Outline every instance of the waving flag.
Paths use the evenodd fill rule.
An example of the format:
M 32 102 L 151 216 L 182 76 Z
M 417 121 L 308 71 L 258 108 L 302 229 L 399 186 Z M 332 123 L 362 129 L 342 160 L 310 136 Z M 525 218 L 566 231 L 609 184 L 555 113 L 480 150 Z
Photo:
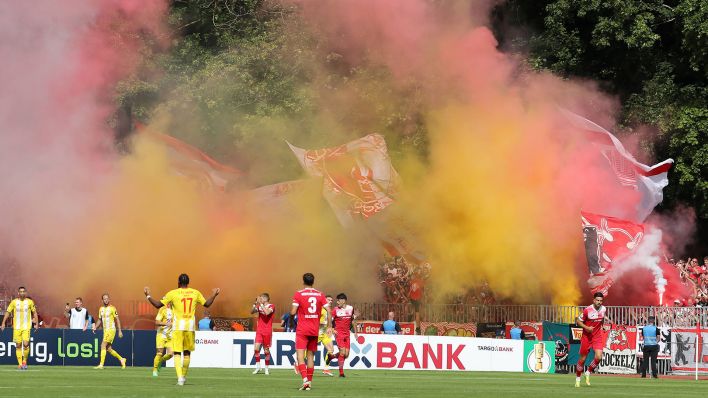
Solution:
M 585 212 L 581 212 L 581 216 L 587 263 L 590 275 L 588 282 L 593 293 L 600 292 L 606 295 L 613 281 L 611 272 L 614 264 L 630 256 L 639 245 L 644 236 L 644 226 L 625 220 Z
M 608 131 L 591 121 L 569 111 L 562 110 L 563 114 L 570 120 L 572 124 L 581 130 L 587 139 L 597 146 L 622 185 L 638 190 L 641 194 L 641 201 L 638 205 L 635 221 L 643 222 L 657 205 L 663 200 L 663 188 L 668 185 L 668 172 L 674 162 L 671 158 L 650 167 L 638 162 L 623 146 L 621 142 Z
M 308 150 L 296 147 L 288 143 L 302 166 L 309 175 L 323 178 L 323 195 L 334 211 L 341 224 L 347 226 L 356 220 L 368 219 L 393 203 L 399 182 L 399 177 L 390 160 L 384 138 L 378 134 L 372 134 L 336 147 Z
M 179 175 L 194 181 L 205 190 L 209 190 L 226 191 L 231 184 L 240 178 L 242 174 L 239 170 L 233 168 L 222 164 L 211 158 L 203 152 L 196 148 L 180 140 L 168 135 L 148 130 L 142 130 L 139 135 L 162 145 L 167 149 L 168 159 L 171 167 L 174 172 Z

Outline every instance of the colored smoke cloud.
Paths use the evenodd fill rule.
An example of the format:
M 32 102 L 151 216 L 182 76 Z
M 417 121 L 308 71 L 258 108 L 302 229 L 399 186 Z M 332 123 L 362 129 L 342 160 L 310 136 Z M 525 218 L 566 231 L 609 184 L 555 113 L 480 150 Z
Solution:
M 321 196 L 321 187 L 314 180 L 275 208 L 262 208 L 242 191 L 221 195 L 202 194 L 187 180 L 173 176 L 165 150 L 137 134 L 131 141 L 131 154 L 119 154 L 114 147 L 112 130 L 107 122 L 115 110 L 113 99 L 116 84 L 138 70 L 147 36 L 161 48 L 169 36 L 164 24 L 167 2 L 122 0 L 112 1 L 36 2 L 10 2 L 0 6 L 0 82 L 5 90 L 0 102 L 0 168 L 12 171 L 0 180 L 0 252 L 21 263 L 22 282 L 50 306 L 82 294 L 90 305 L 98 305 L 98 294 L 109 290 L 117 300 L 139 300 L 145 283 L 157 293 L 174 287 L 178 273 L 189 272 L 194 286 L 207 294 L 211 287 L 221 286 L 224 295 L 217 301 L 217 314 L 243 314 L 247 305 L 261 290 L 270 292 L 276 303 L 286 303 L 304 271 L 316 272 L 317 284 L 331 293 L 346 291 L 353 302 L 377 301 L 380 297 L 376 263 L 382 253 L 379 244 L 361 228 L 342 229 Z M 316 75 L 332 67 L 329 55 L 338 54 L 337 67 L 388 71 L 354 76 L 335 91 L 316 79 L 300 81 L 304 89 L 317 94 L 316 110 L 308 121 L 321 127 L 300 138 L 336 145 L 379 129 L 390 138 L 400 131 L 380 119 L 380 108 L 402 106 L 414 91 L 416 99 L 401 110 L 420 117 L 431 144 L 426 158 L 409 152 L 394 157 L 405 186 L 393 211 L 416 229 L 420 247 L 433 265 L 432 291 L 437 296 L 460 292 L 486 281 L 499 297 L 521 303 L 576 303 L 581 298 L 585 271 L 579 208 L 621 217 L 631 213 L 639 196 L 620 187 L 603 159 L 577 135 L 557 111 L 559 104 L 610 127 L 616 103 L 598 92 L 591 83 L 562 81 L 548 74 L 526 72 L 513 59 L 499 52 L 493 35 L 485 25 L 491 3 L 365 0 L 330 2 L 298 2 L 307 25 L 318 39 L 312 69 Z M 249 154 L 252 170 L 272 167 L 279 159 Z M 164 119 L 176 115 L 159 115 L 145 129 L 170 134 Z M 264 119 L 261 124 L 299 132 L 303 127 Z M 295 145 L 304 145 L 295 137 L 289 137 Z M 274 139 L 273 146 L 286 144 Z

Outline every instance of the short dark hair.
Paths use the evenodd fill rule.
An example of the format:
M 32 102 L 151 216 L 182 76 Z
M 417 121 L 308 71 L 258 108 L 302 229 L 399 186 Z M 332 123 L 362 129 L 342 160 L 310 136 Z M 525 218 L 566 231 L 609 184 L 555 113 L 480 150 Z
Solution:
M 313 286 L 314 284 L 315 278 L 313 274 L 311 273 L 305 273 L 303 276 L 303 283 L 307 286 Z
M 266 297 L 266 298 L 269 302 L 270 298 L 270 297 L 268 293 L 262 293 L 261 295 L 265 297 Z
M 18 287 L 18 291 L 20 290 L 24 290 L 22 289 L 26 290 L 27 289 L 23 286 L 19 286 L 21 287 Z
M 183 273 L 179 275 L 178 280 L 178 286 L 186 286 L 188 285 L 190 281 L 189 276 L 185 273 Z
M 345 293 L 342 293 L 338 294 L 336 298 L 339 300 L 340 299 L 347 300 L 347 297 Z
M 82 298 L 80 297 L 76 297 L 75 301 L 76 300 L 80 300 L 79 301 L 83 302 Z
M 604 298 L 604 294 L 601 292 L 596 292 L 595 294 L 594 292 L 593 298 L 598 298 L 596 297 Z
M 329 294 L 328 294 L 324 297 L 329 298 L 333 298 L 333 296 Z

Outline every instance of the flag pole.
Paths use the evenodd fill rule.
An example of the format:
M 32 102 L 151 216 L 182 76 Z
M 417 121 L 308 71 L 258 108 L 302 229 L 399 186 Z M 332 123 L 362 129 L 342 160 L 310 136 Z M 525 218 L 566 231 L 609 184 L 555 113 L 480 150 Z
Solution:
M 695 380 L 698 381 L 698 371 L 699 349 L 699 343 L 701 334 L 700 331 L 700 314 L 697 318 L 696 325 L 696 333 L 695 346 L 696 344 L 695 353 Z

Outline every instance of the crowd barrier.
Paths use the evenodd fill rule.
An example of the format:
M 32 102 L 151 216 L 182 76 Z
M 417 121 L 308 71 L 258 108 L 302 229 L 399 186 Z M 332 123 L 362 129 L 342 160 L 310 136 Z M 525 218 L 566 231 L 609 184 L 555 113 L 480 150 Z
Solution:
M 356 369 L 468 371 L 555 372 L 555 342 L 438 336 L 380 335 L 360 334 L 359 339 L 351 342 L 351 352 L 345 367 Z M 40 329 L 32 332 L 29 365 L 55 365 L 94 366 L 98 363 L 102 334 L 63 329 Z M 253 355 L 254 332 L 225 332 L 197 331 L 196 336 L 196 348 L 192 355 L 190 367 L 250 368 L 254 366 Z M 127 359 L 129 366 L 151 366 L 155 351 L 155 332 L 125 330 L 123 338 L 115 338 L 114 349 Z M 295 358 L 294 333 L 275 332 L 271 350 L 273 368 L 292 368 Z M 6 329 L 0 336 L 0 364 L 16 364 L 15 352 L 11 329 Z M 316 366 L 321 366 L 323 361 L 321 344 L 315 356 Z M 108 355 L 106 359 L 106 366 L 118 366 L 118 361 Z

